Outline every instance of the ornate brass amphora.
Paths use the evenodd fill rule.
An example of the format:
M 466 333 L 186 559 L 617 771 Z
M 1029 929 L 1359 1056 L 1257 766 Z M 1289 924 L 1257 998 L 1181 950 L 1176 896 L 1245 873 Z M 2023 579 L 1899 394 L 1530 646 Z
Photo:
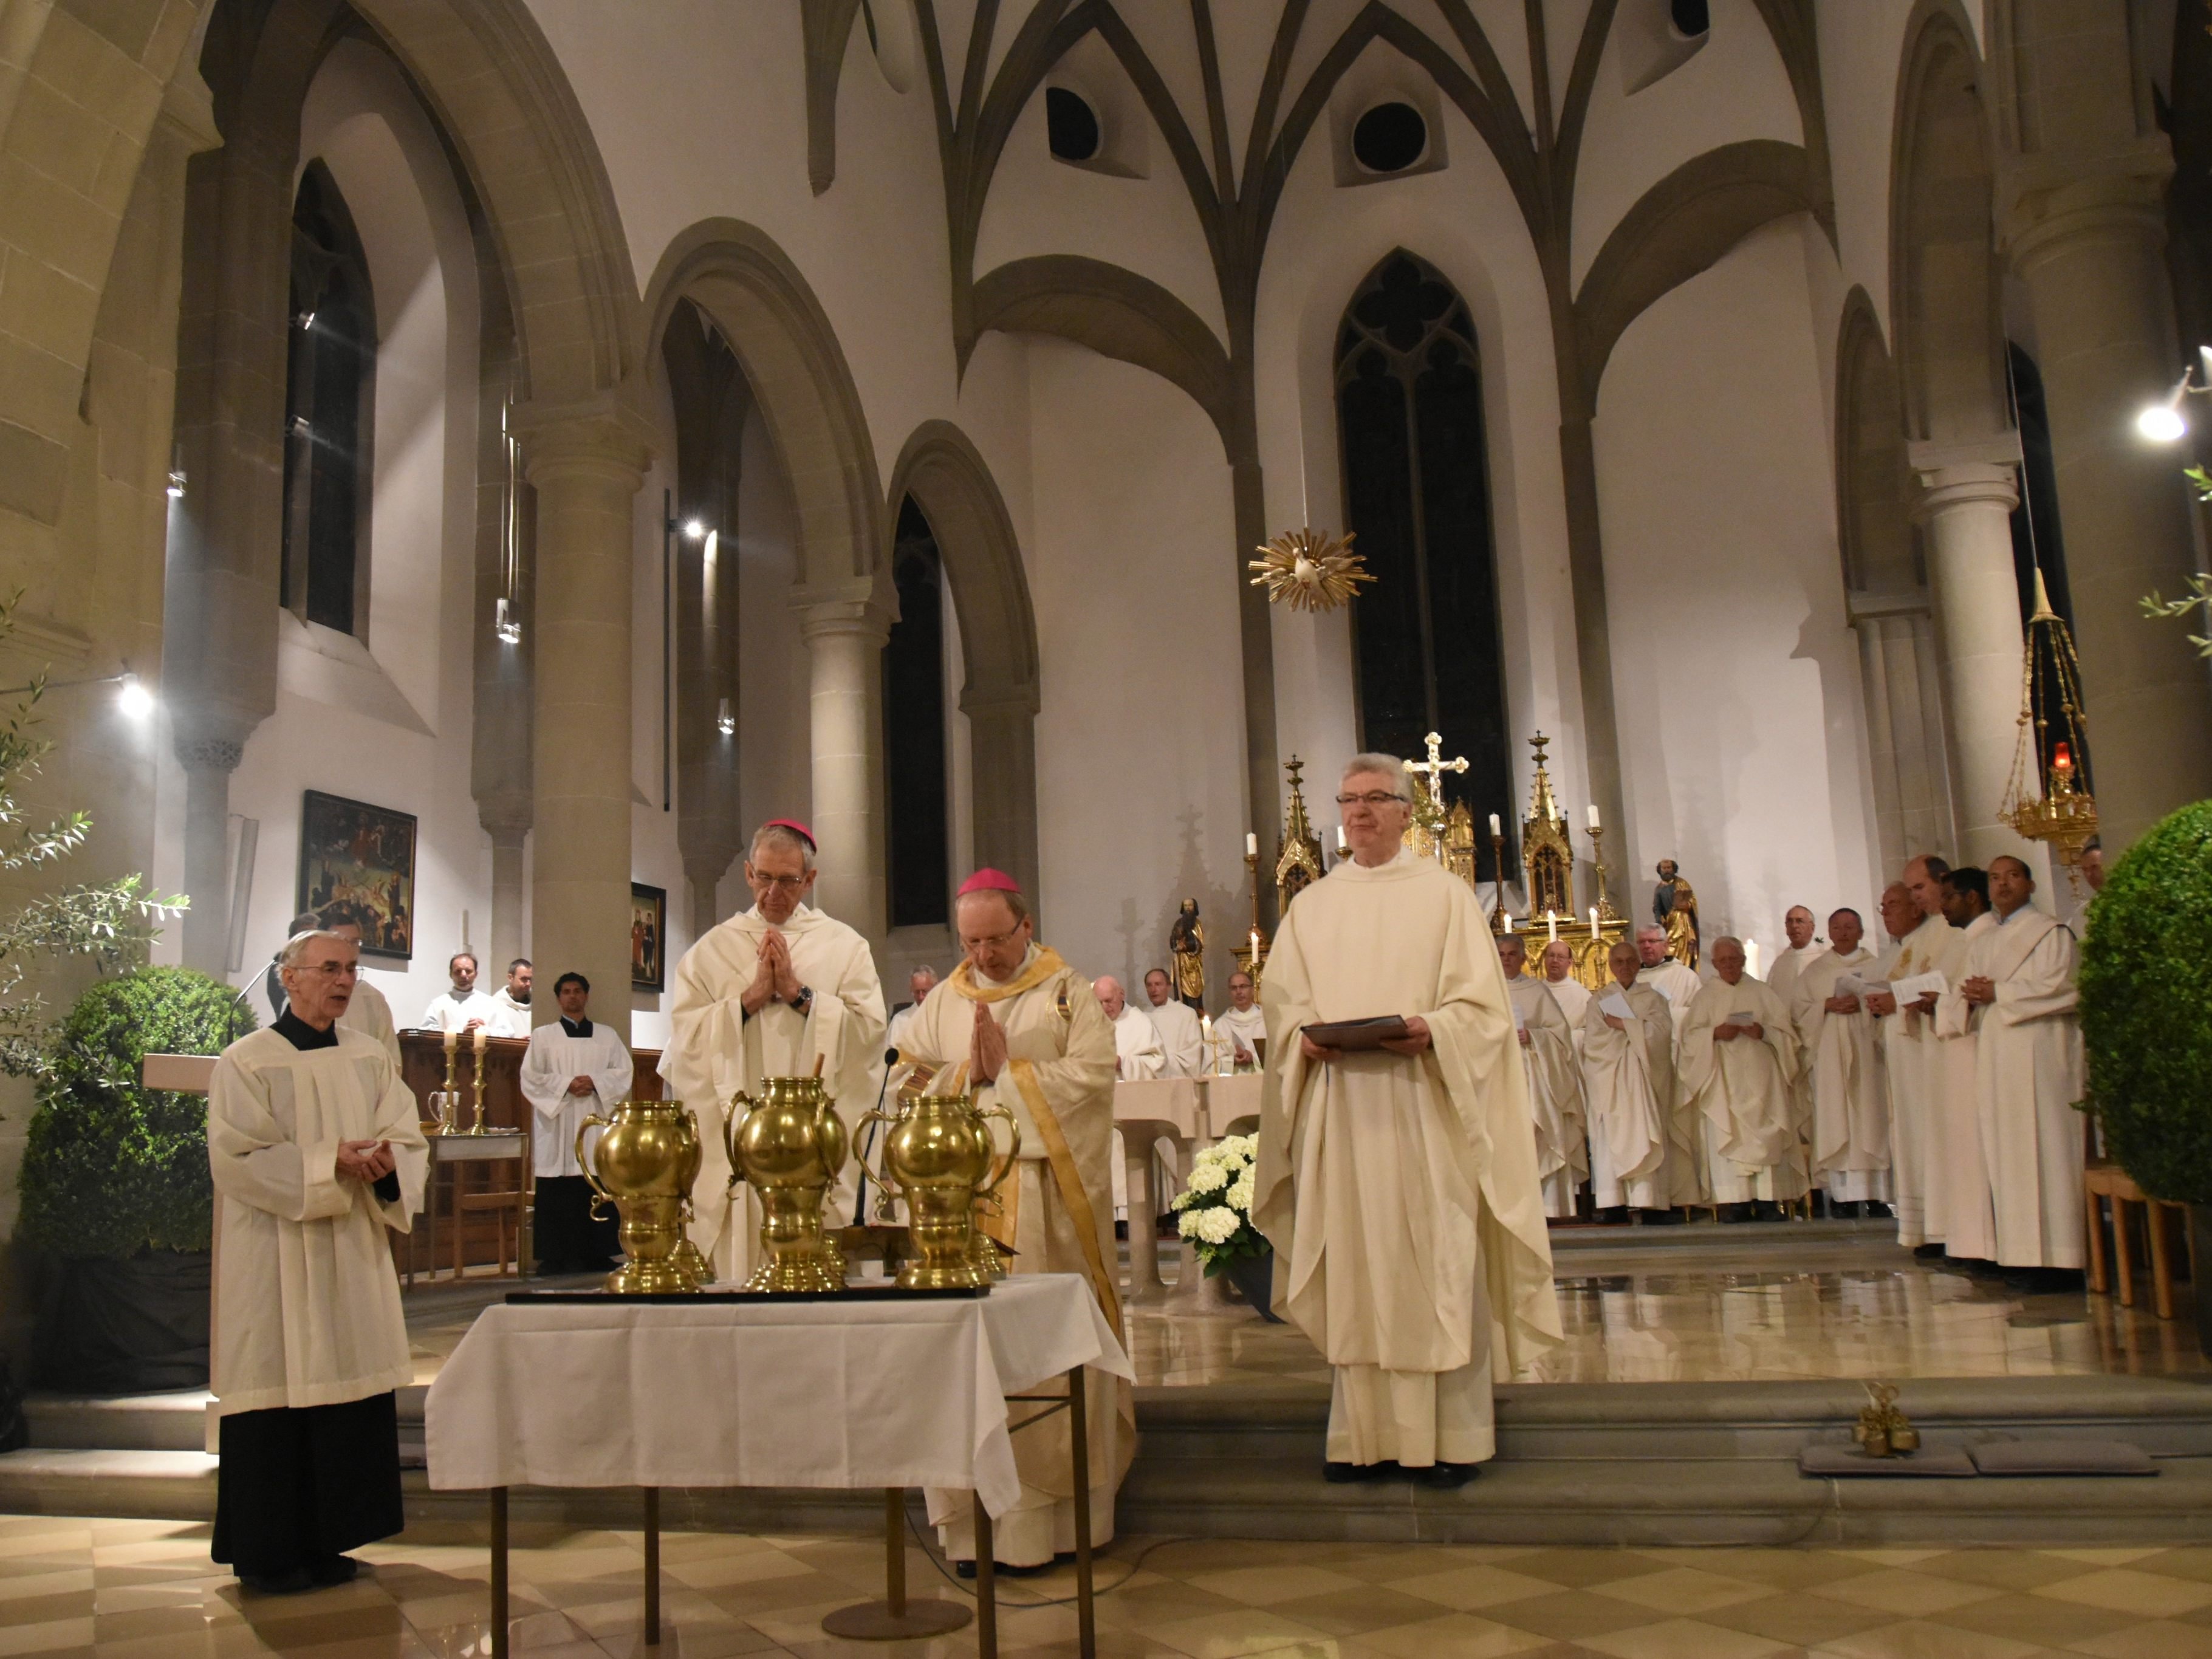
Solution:
M 750 1291 L 841 1291 L 845 1288 L 844 1258 L 836 1243 L 823 1235 L 822 1212 L 828 1191 L 848 1158 L 848 1136 L 820 1079 L 809 1077 L 776 1077 L 765 1079 L 758 1099 L 741 1092 L 732 1099 L 726 1133 L 731 1168 L 757 1192 L 764 1212 L 759 1236 L 763 1260 L 744 1286 Z
M 898 1269 L 896 1281 L 902 1289 L 969 1287 L 987 1285 L 997 1275 L 975 1247 L 974 1210 L 975 1199 L 993 1194 L 1012 1170 L 1019 1146 L 1019 1130 L 1011 1112 L 1002 1106 L 979 1111 L 970 1096 L 918 1096 L 902 1102 L 895 1115 L 872 1111 L 867 1118 L 891 1126 L 884 1140 L 879 1182 L 899 1191 L 907 1205 L 914 1254 Z M 989 1119 L 1005 1119 L 1012 1141 L 1004 1155 L 997 1153 Z
M 626 1261 L 606 1281 L 605 1289 L 617 1295 L 696 1291 L 702 1282 L 683 1262 L 690 1189 L 701 1167 L 702 1150 L 694 1115 L 677 1102 L 637 1100 L 621 1103 L 608 1116 L 589 1115 L 580 1124 L 575 1144 L 578 1162 L 594 1191 L 593 1212 L 603 1200 L 613 1203 L 620 1217 L 620 1237 Z M 588 1158 L 582 1150 L 586 1132 L 595 1126 L 605 1129 Z

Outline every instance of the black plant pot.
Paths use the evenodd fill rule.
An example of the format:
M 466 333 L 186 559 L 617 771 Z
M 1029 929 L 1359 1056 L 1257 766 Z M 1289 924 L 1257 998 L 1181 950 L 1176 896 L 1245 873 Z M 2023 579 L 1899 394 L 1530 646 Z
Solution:
M 1285 1322 L 1271 1310 L 1273 1255 L 1271 1247 L 1257 1257 L 1239 1258 L 1224 1270 L 1245 1301 L 1267 1322 Z
M 210 1379 L 210 1254 L 148 1251 L 131 1259 L 70 1258 L 51 1263 L 39 1321 L 36 1373 L 40 1387 L 69 1392 L 122 1394 L 205 1388 Z
M 2190 1204 L 2188 1210 L 2192 1261 L 2195 1264 L 2191 1287 L 2200 1349 L 2207 1357 L 2212 1357 L 2212 1205 Z

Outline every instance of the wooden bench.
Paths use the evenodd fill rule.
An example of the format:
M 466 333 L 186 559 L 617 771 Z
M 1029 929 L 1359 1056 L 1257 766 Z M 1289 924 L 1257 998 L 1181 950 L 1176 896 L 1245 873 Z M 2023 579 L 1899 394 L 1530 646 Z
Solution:
M 2187 1205 L 2148 1197 L 2128 1175 L 2115 1164 L 2089 1165 L 2084 1174 L 2088 1287 L 2096 1293 L 2107 1293 L 2110 1282 L 2104 1238 L 2103 1201 L 2111 1202 L 2118 1297 L 2124 1307 L 2134 1306 L 2134 1263 L 2130 1226 L 2130 1205 L 2144 1206 L 2149 1249 L 2154 1310 L 2159 1318 L 2170 1321 L 2175 1316 L 2166 1224 L 2169 1213 L 2182 1215 L 2187 1237 Z M 2197 1272 L 2192 1240 L 2190 1244 L 2191 1279 Z

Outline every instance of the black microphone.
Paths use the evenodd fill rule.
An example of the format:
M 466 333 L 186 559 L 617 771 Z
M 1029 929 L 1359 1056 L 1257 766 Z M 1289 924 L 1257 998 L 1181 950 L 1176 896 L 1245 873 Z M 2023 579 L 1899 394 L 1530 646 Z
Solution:
M 860 1171 L 858 1180 L 856 1206 L 852 1225 L 866 1225 L 866 1198 L 869 1169 L 867 1160 L 880 1127 L 880 1124 L 872 1124 L 866 1141 L 860 1152 L 859 1160 Z M 896 1047 L 887 1048 L 884 1056 L 884 1079 L 879 1088 L 875 1110 L 879 1111 L 887 1085 L 890 1069 L 899 1064 L 900 1052 Z

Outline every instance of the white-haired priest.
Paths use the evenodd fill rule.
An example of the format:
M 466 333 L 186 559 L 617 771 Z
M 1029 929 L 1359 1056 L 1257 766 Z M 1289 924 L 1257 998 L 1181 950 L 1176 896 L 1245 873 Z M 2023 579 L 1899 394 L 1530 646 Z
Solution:
M 220 1464 L 211 1553 L 255 1593 L 289 1593 L 349 1582 L 357 1566 L 343 1552 L 400 1531 L 403 1522 L 394 1389 L 413 1381 L 413 1364 L 386 1233 L 408 1231 L 420 1206 L 428 1159 L 415 1098 L 377 1040 L 337 1025 L 357 982 L 357 947 L 328 931 L 294 936 L 279 958 L 288 1007 L 273 1025 L 229 1045 L 215 1065 L 208 1105 L 208 1152 L 217 1201 L 217 1273 L 212 1385 L 218 1402 Z
M 1401 1471 L 1431 1486 L 1459 1486 L 1495 1451 L 1492 1382 L 1513 1376 L 1561 1337 L 1522 1051 L 1498 955 L 1474 889 L 1401 844 L 1412 808 L 1405 771 L 1395 757 L 1363 753 L 1346 765 L 1337 798 L 1351 857 L 1304 891 L 1283 920 L 1261 980 L 1272 1063 L 1263 1096 L 1253 1218 L 1274 1247 L 1273 1304 L 1313 1341 L 1334 1369 L 1324 1474 L 1335 1481 L 1382 1479 Z M 1317 1042 L 1315 1027 L 1400 1017 L 1403 1031 L 1378 1048 L 1352 1048 L 1364 1035 Z
M 902 1054 L 926 1074 L 928 1092 L 948 1095 L 975 1089 L 979 1104 L 1007 1106 L 1021 1133 L 1020 1154 L 987 1230 L 1012 1249 L 1011 1272 L 1081 1273 L 1116 1335 L 1122 1331 L 1110 1175 L 1115 1054 L 1114 1031 L 1091 987 L 1052 949 L 1036 944 L 1029 902 L 1011 876 L 986 867 L 961 885 L 954 916 L 964 959 L 931 994 L 909 1026 Z M 1042 1565 L 1075 1547 L 1067 1415 L 1056 1412 L 1013 1438 L 1022 1497 L 994 1526 L 994 1561 L 1018 1568 Z M 1133 1393 L 1127 1382 L 1086 1370 L 1092 1539 L 1111 1539 L 1115 1496 L 1136 1446 Z M 931 1489 L 927 1501 L 947 1553 L 970 1571 L 975 1548 L 969 1493 Z
M 775 818 L 756 830 L 743 870 L 755 905 L 709 931 L 688 951 L 676 969 L 670 1038 L 659 1073 L 699 1120 L 703 1163 L 694 1189 L 693 1241 L 713 1265 L 719 1280 L 740 1282 L 751 1273 L 757 1252 L 758 1200 L 746 1187 L 733 1202 L 723 1130 L 730 1101 L 738 1091 L 755 1092 L 769 1077 L 821 1074 L 848 1130 L 873 1106 L 882 1084 L 886 1020 L 880 981 L 866 941 L 858 931 L 806 904 L 817 880 L 816 844 L 809 829 L 794 820 Z M 849 1159 L 824 1204 L 824 1227 L 849 1224 L 857 1204 L 856 1165 Z

